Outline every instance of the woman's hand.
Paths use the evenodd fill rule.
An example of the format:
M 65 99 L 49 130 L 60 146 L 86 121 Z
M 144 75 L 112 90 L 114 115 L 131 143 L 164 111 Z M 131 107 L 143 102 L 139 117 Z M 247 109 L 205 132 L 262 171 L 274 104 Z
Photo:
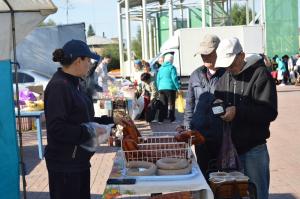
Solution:
M 95 127 L 96 136 L 98 137 L 99 136 L 106 134 L 106 129 L 102 127 Z

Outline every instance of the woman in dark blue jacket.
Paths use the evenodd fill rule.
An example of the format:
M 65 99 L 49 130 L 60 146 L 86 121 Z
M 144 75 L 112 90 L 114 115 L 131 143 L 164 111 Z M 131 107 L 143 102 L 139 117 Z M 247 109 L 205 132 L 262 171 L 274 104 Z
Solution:
M 45 91 L 45 110 L 47 133 L 47 145 L 45 151 L 45 156 L 49 177 L 50 199 L 64 199 L 68 198 L 77 199 L 90 199 L 90 159 L 93 153 L 80 146 L 93 138 L 96 134 L 105 131 L 101 128 L 95 128 L 91 129 L 87 124 L 94 120 L 94 113 L 93 104 L 91 100 L 81 88 L 80 85 L 81 78 L 87 75 L 91 64 L 90 59 L 94 59 L 99 60 L 99 56 L 91 52 L 86 43 L 78 40 L 71 40 L 64 45 L 62 49 L 55 50 L 53 54 L 53 62 L 61 62 L 62 68 L 59 68 L 50 81 Z

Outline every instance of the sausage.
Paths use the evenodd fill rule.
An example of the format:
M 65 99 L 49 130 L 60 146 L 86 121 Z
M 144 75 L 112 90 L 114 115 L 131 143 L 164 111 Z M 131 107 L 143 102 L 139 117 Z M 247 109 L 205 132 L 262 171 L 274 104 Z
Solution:
M 129 161 L 126 166 L 128 168 L 127 171 L 127 175 L 130 176 L 148 176 L 155 175 L 157 169 L 156 165 L 150 162 L 144 161 Z M 139 170 L 139 168 L 143 168 L 143 170 Z
M 160 195 L 154 196 L 150 198 L 153 199 L 176 199 L 174 198 L 179 199 L 190 199 L 195 197 L 192 194 L 192 192 L 185 191 L 187 192 L 181 192 L 171 193 Z
M 201 144 L 205 143 L 205 137 L 198 131 L 192 131 L 192 144 L 197 145 L 197 144 Z
M 203 144 L 205 142 L 205 138 L 199 131 L 191 130 L 189 131 L 185 131 L 178 133 L 174 136 L 175 140 L 179 142 L 185 142 L 187 143 L 191 138 L 192 140 L 192 144 Z
M 182 169 L 187 167 L 189 163 L 188 163 L 187 159 L 180 158 L 182 159 L 176 158 L 161 158 L 163 159 L 159 159 L 156 163 L 156 164 L 158 168 L 158 169 L 173 170 Z
M 137 143 L 129 136 L 129 135 L 125 137 L 122 141 L 122 148 L 124 152 L 125 150 L 125 156 L 128 161 L 131 160 L 136 160 L 138 156 L 139 156 L 137 152 L 138 148 L 139 148 Z
M 126 137 L 122 140 L 122 147 L 124 151 L 129 151 L 138 150 L 138 144 L 132 139 L 128 136 Z
M 137 129 L 136 126 L 128 125 L 124 127 L 123 130 L 123 135 L 125 138 L 125 136 L 129 135 L 133 138 L 131 139 L 134 139 L 138 144 L 139 142 L 138 138 L 142 136 L 141 135 Z
M 159 169 L 157 169 L 157 174 L 160 175 L 185 175 L 191 173 L 192 167 L 192 166 L 190 163 L 186 168 L 173 170 Z

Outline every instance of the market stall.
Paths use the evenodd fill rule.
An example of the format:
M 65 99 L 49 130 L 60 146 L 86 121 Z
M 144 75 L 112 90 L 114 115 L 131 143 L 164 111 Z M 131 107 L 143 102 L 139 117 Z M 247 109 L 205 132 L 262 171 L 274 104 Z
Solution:
M 18 140 L 16 136 L 15 118 L 12 76 L 12 63 L 16 72 L 18 70 L 16 56 L 16 45 L 35 27 L 49 15 L 56 12 L 57 9 L 51 0 L 38 0 L 40 1 L 30 0 L 25 1 L 21 0 L 0 0 L 0 20 L 1 24 L 0 35 L 0 66 L 1 70 L 0 77 L 1 81 L 0 100 L 0 149 L 0 163 L 1 161 L 0 174 L 1 178 L 0 183 L 0 198 L 12 199 L 16 199 L 20 198 L 19 190 L 19 168 L 21 167 L 24 172 L 24 168 L 22 162 L 22 149 L 19 151 L 18 144 Z M 24 174 L 23 176 L 23 185 L 26 186 Z M 20 144 L 23 140 L 19 138 Z M 17 114 L 20 113 L 18 108 Z M 19 131 L 19 136 L 21 133 L 19 129 Z
M 196 162 L 193 156 L 191 166 L 192 168 L 190 173 L 181 175 L 167 175 L 161 176 L 157 175 L 147 176 L 128 176 L 126 173 L 126 167 L 124 167 L 124 162 L 122 156 L 123 155 L 121 151 L 119 151 L 116 156 L 112 170 L 106 187 L 104 193 L 104 198 L 116 197 L 137 196 L 149 196 L 157 194 L 169 193 L 178 192 L 189 192 L 192 198 L 214 199 L 213 194 L 210 188 L 202 174 Z
M 108 180 L 104 194 L 104 198 L 118 198 L 134 196 L 139 196 L 149 197 L 158 194 L 172 193 L 175 192 L 190 195 L 190 198 L 197 198 L 212 199 L 214 195 L 202 174 L 195 159 L 195 156 L 191 148 L 192 144 L 204 143 L 205 139 L 200 133 L 195 131 L 171 132 L 163 132 L 144 135 L 139 132 L 130 116 L 123 113 L 117 113 L 114 118 L 115 122 L 123 127 L 121 147 L 115 157 L 113 167 Z
M 95 93 L 93 97 L 94 98 L 94 102 L 95 116 L 107 115 L 112 116 L 115 111 L 122 110 L 127 113 L 127 114 L 132 115 L 133 107 L 136 103 L 135 96 L 136 88 L 133 87 L 131 82 L 125 79 L 117 79 L 111 78 L 114 82 L 110 82 L 107 86 L 107 91 L 99 92 Z

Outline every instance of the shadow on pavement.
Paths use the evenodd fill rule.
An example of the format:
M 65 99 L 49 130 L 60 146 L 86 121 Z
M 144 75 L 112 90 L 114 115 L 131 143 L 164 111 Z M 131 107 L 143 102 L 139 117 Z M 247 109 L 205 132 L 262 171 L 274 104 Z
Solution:
M 275 194 L 270 194 L 269 197 L 269 199 L 295 199 L 299 198 L 290 193 L 273 193 Z
M 97 151 L 94 153 L 99 153 L 103 154 L 108 153 L 113 153 L 118 151 L 119 149 L 119 147 L 113 147 L 105 145 L 100 145 L 102 146 L 98 147 Z
M 37 145 L 34 145 L 30 146 L 23 146 L 23 158 L 25 165 L 25 171 L 26 175 L 29 175 L 31 172 L 41 161 L 38 156 L 38 152 Z
M 151 123 L 149 124 L 152 131 L 155 132 L 175 132 L 176 127 L 183 124 L 183 115 L 185 114 L 177 112 L 177 109 L 175 114 L 176 120 L 176 122 L 172 123 L 167 119 L 162 123 L 161 124 L 157 123 Z
M 27 196 L 28 199 L 50 199 L 50 197 L 49 192 L 27 192 L 26 196 Z M 102 199 L 102 196 L 99 194 L 91 194 L 91 199 Z M 23 192 L 20 192 L 21 197 L 19 198 L 23 198 Z

